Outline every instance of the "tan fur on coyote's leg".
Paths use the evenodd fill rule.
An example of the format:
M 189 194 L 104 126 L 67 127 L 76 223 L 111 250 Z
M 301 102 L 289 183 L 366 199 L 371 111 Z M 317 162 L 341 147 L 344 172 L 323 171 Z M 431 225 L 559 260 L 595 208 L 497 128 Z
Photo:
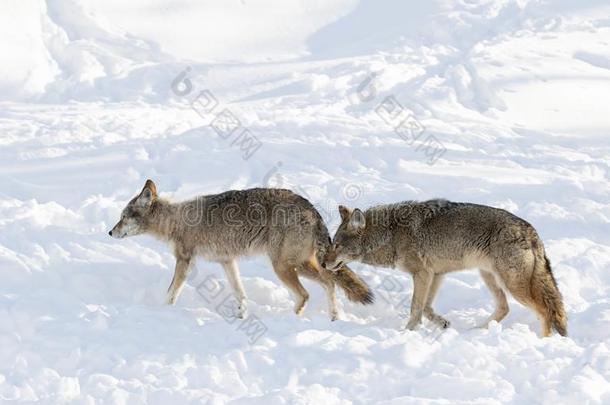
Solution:
M 295 305 L 294 310 L 297 315 L 302 315 L 306 303 L 309 298 L 309 294 L 302 285 L 299 280 L 295 266 L 284 263 L 274 263 L 273 266 L 274 270 L 278 277 L 284 284 L 295 296 Z
M 509 290 L 515 299 L 517 299 L 521 304 L 534 310 L 542 325 L 542 336 L 547 337 L 551 335 L 551 323 L 544 311 L 536 302 L 536 300 L 532 296 L 530 290 L 529 282 L 523 283 L 519 281 L 507 285 Z
M 494 275 L 488 271 L 480 270 L 480 275 L 492 294 L 494 298 L 496 306 L 494 313 L 483 323 L 477 326 L 480 328 L 486 328 L 491 321 L 501 322 L 506 317 L 509 312 L 509 307 L 506 295 L 502 289 L 498 284 Z
M 352 260 L 371 265 L 385 267 L 396 267 L 413 272 L 414 288 L 411 318 L 407 327 L 415 327 L 419 322 L 422 301 L 427 293 L 423 279 L 428 278 L 422 270 L 440 274 L 472 268 L 479 268 L 492 274 L 495 279 L 482 272 L 497 303 L 492 319 L 501 320 L 507 314 L 506 293 L 510 292 L 517 300 L 535 311 L 542 323 L 543 336 L 548 336 L 553 329 L 563 336 L 568 335 L 568 320 L 560 291 L 542 242 L 534 227 L 526 221 L 505 210 L 477 204 L 454 202 L 439 199 L 420 202 L 409 201 L 372 207 L 364 211 L 339 205 L 341 222 L 332 240 L 332 246 L 321 261 L 325 267 L 337 271 Z M 431 305 L 425 305 L 426 315 L 433 315 Z
M 425 269 L 419 269 L 412 273 L 414 286 L 413 291 L 413 295 L 411 305 L 411 311 L 409 320 L 405 329 L 414 330 L 421 322 L 423 312 L 430 288 L 433 278 L 433 274 Z
M 319 269 L 310 261 L 305 261 L 298 269 L 298 274 L 322 284 L 326 292 L 327 299 L 328 311 L 331 321 L 338 320 L 338 313 L 336 297 L 335 284 L 331 273 L 323 269 Z
M 174 276 L 168 290 L 167 296 L 166 303 L 170 305 L 174 305 L 182 290 L 187 277 L 191 269 L 192 259 L 190 258 L 178 258 L 176 261 L 175 271 Z
M 259 188 L 243 190 L 232 190 L 217 194 L 203 195 L 181 202 L 172 202 L 158 196 L 156 184 L 148 179 L 141 191 L 126 204 L 117 223 L 109 232 L 110 236 L 118 239 L 145 234 L 152 235 L 172 246 L 177 261 L 175 274 L 167 296 L 167 303 L 175 303 L 188 274 L 190 257 L 202 256 L 207 260 L 223 264 L 228 278 L 239 301 L 242 317 L 245 312 L 246 298 L 240 280 L 238 266 L 232 260 L 238 258 L 266 254 L 272 262 L 282 264 L 279 272 L 289 284 L 291 290 L 296 291 L 298 310 L 301 311 L 307 296 L 294 275 L 295 267 L 308 260 L 320 261 L 331 247 L 330 237 L 321 215 L 308 200 L 287 189 Z M 335 283 L 345 290 L 349 300 L 365 304 L 373 303 L 373 293 L 363 280 L 345 266 L 339 271 L 327 277 L 325 272 L 321 282 L 327 291 L 332 317 L 334 312 L 334 292 L 331 286 Z M 284 270 L 289 264 L 292 269 Z
M 338 313 L 336 297 L 335 285 L 332 281 L 324 285 L 325 286 L 327 297 L 329 315 L 332 322 L 338 319 Z
M 228 280 L 233 290 L 235 297 L 238 302 L 238 318 L 244 319 L 247 313 L 246 300 L 246 296 L 241 279 L 238 266 L 236 260 L 229 260 L 231 261 L 222 262 L 221 264 L 224 270 Z
M 534 310 L 542 325 L 542 336 L 546 337 L 551 335 L 551 321 L 548 313 L 542 302 L 535 297 L 532 293 L 532 280 L 535 269 L 535 261 L 531 252 L 520 253 L 522 254 L 513 254 L 510 261 L 504 258 L 496 264 L 498 271 L 502 276 L 502 280 L 514 298 L 523 305 Z
M 450 327 L 450 322 L 441 316 L 435 313 L 432 307 L 432 305 L 437 294 L 443 279 L 445 275 L 441 274 L 435 274 L 430 287 L 424 310 L 424 316 L 431 321 L 440 327 L 444 329 Z

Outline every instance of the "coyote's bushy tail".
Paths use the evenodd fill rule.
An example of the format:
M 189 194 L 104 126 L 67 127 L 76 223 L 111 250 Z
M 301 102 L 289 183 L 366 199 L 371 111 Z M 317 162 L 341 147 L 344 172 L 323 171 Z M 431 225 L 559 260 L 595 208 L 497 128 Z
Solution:
M 374 303 L 374 295 L 369 286 L 349 268 L 347 266 L 343 266 L 338 270 L 333 272 L 333 278 L 338 285 L 343 289 L 347 297 L 350 301 L 357 302 L 365 305 Z
M 537 260 L 537 264 L 533 274 L 531 283 L 532 294 L 536 300 L 542 303 L 545 308 L 553 329 L 562 336 L 567 336 L 567 318 L 564 307 L 561 293 L 558 288 L 557 283 L 553 275 L 550 262 L 546 254 L 542 253 L 543 258 Z

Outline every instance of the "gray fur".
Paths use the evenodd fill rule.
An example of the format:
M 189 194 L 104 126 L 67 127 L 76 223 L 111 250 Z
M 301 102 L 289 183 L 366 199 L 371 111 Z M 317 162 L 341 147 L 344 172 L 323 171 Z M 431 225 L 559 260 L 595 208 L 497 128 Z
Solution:
M 295 295 L 297 299 L 295 310 L 298 314 L 302 312 L 309 295 L 299 281 L 298 274 L 312 279 L 324 285 L 329 302 L 329 312 L 332 319 L 337 317 L 334 289 L 335 283 L 341 286 L 350 300 L 365 303 L 373 301 L 369 287 L 347 267 L 339 274 L 321 268 L 319 264 L 330 245 L 329 233 L 320 215 L 310 202 L 289 190 L 260 188 L 245 190 L 235 190 L 213 195 L 200 196 L 184 202 L 174 203 L 158 198 L 155 184 L 149 179 L 140 194 L 130 201 L 123 211 L 121 219 L 109 234 L 118 238 L 146 233 L 151 234 L 169 243 L 173 248 L 176 259 L 176 268 L 174 278 L 168 292 L 168 303 L 173 304 L 178 297 L 196 256 L 220 263 L 223 267 L 239 301 L 239 314 L 243 317 L 245 313 L 246 297 L 242 286 L 236 261 L 241 257 L 264 254 L 270 257 L 275 273 Z
M 340 206 L 342 221 L 333 239 L 333 248 L 328 251 L 323 264 L 327 268 L 340 267 L 350 261 L 358 261 L 375 266 L 396 267 L 412 274 L 414 281 L 414 291 L 408 328 L 413 329 L 419 325 L 423 315 L 445 328 L 449 323 L 433 311 L 431 305 L 443 275 L 448 272 L 471 268 L 479 268 L 485 282 L 496 299 L 497 309 L 488 321 L 495 320 L 499 322 L 509 311 L 504 291 L 509 291 L 519 302 L 535 310 L 543 325 L 543 335 L 548 336 L 551 332 L 551 327 L 563 335 L 567 334 L 567 320 L 560 293 L 555 282 L 542 242 L 534 228 L 526 221 L 506 211 L 486 206 L 467 203 L 457 203 L 439 199 L 422 202 L 406 202 L 373 207 L 363 212 L 364 222 L 359 211 Z

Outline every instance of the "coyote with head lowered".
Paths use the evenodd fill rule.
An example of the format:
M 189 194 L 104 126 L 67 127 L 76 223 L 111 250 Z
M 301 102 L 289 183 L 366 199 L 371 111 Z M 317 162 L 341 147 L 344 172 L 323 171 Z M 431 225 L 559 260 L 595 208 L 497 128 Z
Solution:
M 236 260 L 241 257 L 265 253 L 270 258 L 274 271 L 287 288 L 296 296 L 295 313 L 302 314 L 309 295 L 299 280 L 300 275 L 318 282 L 326 289 L 329 312 L 332 321 L 337 318 L 335 283 L 344 289 L 349 300 L 366 304 L 373 302 L 373 295 L 368 286 L 345 265 L 333 272 L 323 269 L 319 264 L 330 246 L 330 236 L 320 214 L 308 200 L 288 190 L 262 188 L 228 191 L 220 194 L 201 196 L 185 202 L 173 203 L 158 197 L 156 185 L 149 179 L 140 193 L 129 202 L 122 212 L 120 220 L 109 233 L 111 237 L 120 238 L 147 233 L 167 242 L 172 246 L 176 259 L 175 274 L 168 290 L 167 301 L 170 305 L 175 303 L 197 256 L 220 263 L 224 269 L 238 302 L 237 316 L 243 318 L 246 313 L 246 298 Z
M 425 202 L 407 202 L 373 207 L 365 211 L 340 206 L 341 223 L 334 237 L 332 248 L 328 250 L 322 266 L 329 269 L 340 269 L 350 261 L 358 261 L 375 266 L 396 267 L 412 274 L 414 285 L 410 316 L 406 329 L 415 329 L 421 322 L 423 316 L 444 328 L 450 323 L 434 312 L 432 304 L 444 275 L 448 272 L 477 267 L 485 283 L 492 293 L 496 302 L 496 310 L 482 327 L 494 320 L 500 322 L 508 313 L 509 309 L 505 292 L 510 292 L 519 302 L 535 311 L 542 324 L 542 335 L 549 336 L 553 328 L 563 336 L 567 336 L 567 319 L 561 296 L 542 242 L 534 228 L 527 222 L 506 211 L 486 206 L 442 200 L 432 200 Z

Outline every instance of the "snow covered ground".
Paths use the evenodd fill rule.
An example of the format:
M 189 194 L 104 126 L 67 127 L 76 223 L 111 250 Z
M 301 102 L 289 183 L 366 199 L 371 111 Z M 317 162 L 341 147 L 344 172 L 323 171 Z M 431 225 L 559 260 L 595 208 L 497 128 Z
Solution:
M 176 403 L 479 403 L 610 403 L 610 4 L 604 0 L 470 0 L 200 1 L 4 0 L 0 8 L 0 402 L 165 404 Z M 539 324 L 533 313 L 513 301 L 508 319 L 485 330 L 470 329 L 493 311 L 493 301 L 476 271 L 451 274 L 441 289 L 435 308 L 453 323 L 444 333 L 427 323 L 416 332 L 402 332 L 412 287 L 409 277 L 395 270 L 354 266 L 377 293 L 374 306 L 351 305 L 340 293 L 342 313 L 340 321 L 328 322 L 324 294 L 316 284 L 304 282 L 312 297 L 302 319 L 292 314 L 292 299 L 263 258 L 241 262 L 242 274 L 255 326 L 224 318 L 220 305 L 229 291 L 220 267 L 200 261 L 176 307 L 163 306 L 164 294 L 174 272 L 170 249 L 148 236 L 116 241 L 107 235 L 124 205 L 149 177 L 155 180 L 162 195 L 178 200 L 198 194 L 264 185 L 290 187 L 317 204 L 333 231 L 338 222 L 337 203 L 365 208 L 376 203 L 437 197 L 488 204 L 507 209 L 535 224 L 545 241 L 569 316 L 569 337 L 538 338 Z

